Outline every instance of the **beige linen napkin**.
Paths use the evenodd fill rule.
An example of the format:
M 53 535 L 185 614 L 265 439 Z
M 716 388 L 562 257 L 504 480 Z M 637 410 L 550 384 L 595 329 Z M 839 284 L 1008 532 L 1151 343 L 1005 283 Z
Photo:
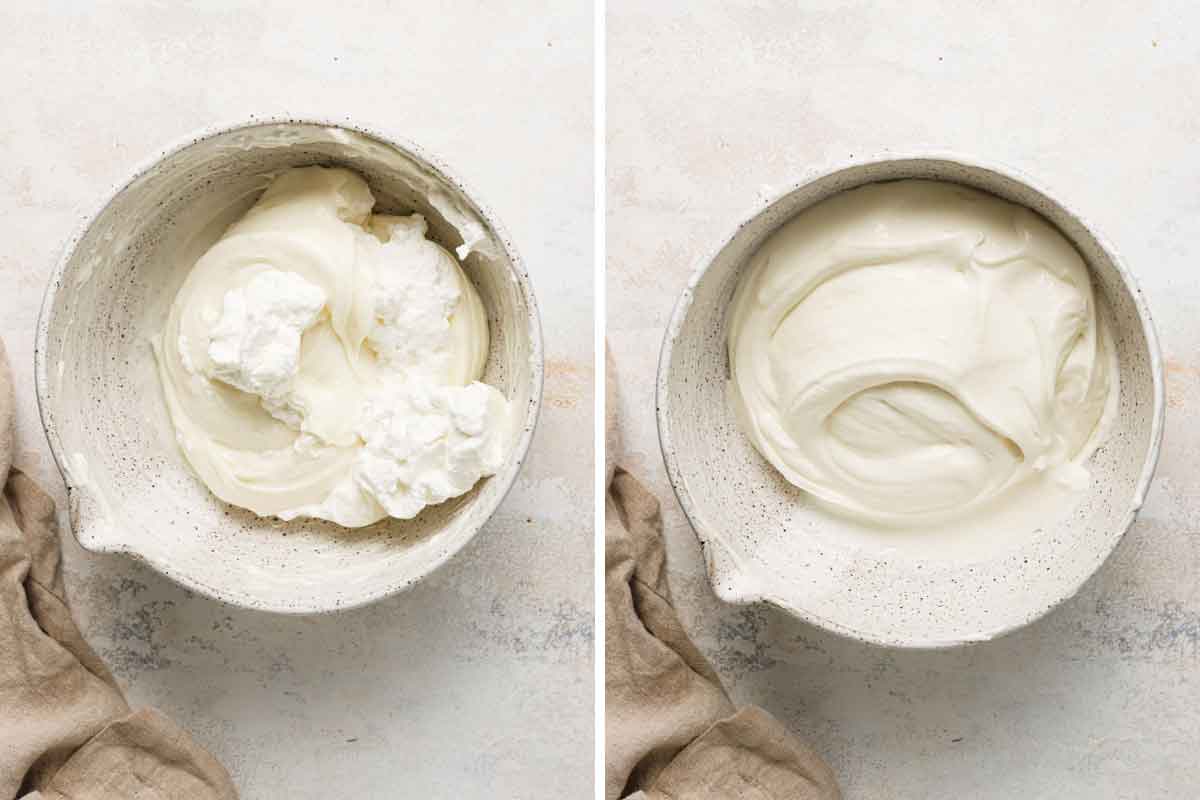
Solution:
M 606 554 L 606 799 L 649 800 L 838 800 L 841 795 L 829 766 L 765 711 L 751 707 L 736 711 L 714 671 L 686 635 L 670 597 L 658 500 L 627 472 L 609 463 L 605 534 Z M 616 454 L 615 396 L 610 389 L 607 401 L 609 459 Z M 607 385 L 615 388 L 615 376 L 609 360 Z
M 14 446 L 14 404 L 11 374 L 4 348 L 0 342 L 0 517 L 0 800 L 235 800 L 238 795 L 223 767 L 169 720 L 152 710 L 131 711 L 111 674 L 83 639 L 70 614 L 65 595 L 53 501 L 32 480 L 11 466 Z

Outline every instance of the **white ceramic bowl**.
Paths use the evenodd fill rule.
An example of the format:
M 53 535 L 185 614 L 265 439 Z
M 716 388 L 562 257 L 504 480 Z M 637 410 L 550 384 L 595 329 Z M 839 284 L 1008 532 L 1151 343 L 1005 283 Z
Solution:
M 494 217 L 433 159 L 414 146 L 355 125 L 314 120 L 273 119 L 208 130 L 162 152 L 113 192 L 70 242 L 49 283 L 37 329 L 36 384 L 44 428 L 69 492 L 71 525 L 81 545 L 92 551 L 128 553 L 197 592 L 245 607 L 291 613 L 322 612 L 359 605 L 398 592 L 427 575 L 465 545 L 495 511 L 515 479 L 530 442 L 540 405 L 543 361 L 539 319 L 530 283 L 517 252 Z M 503 390 L 517 413 L 507 461 L 498 474 L 482 481 L 469 494 L 428 509 L 411 521 L 389 520 L 352 531 L 319 521 L 265 519 L 215 499 L 186 466 L 167 416 L 148 339 L 159 327 L 182 279 L 163 254 L 182 246 L 179 217 L 245 194 L 264 173 L 314 163 L 346 166 L 365 176 L 383 211 L 424 213 L 433 238 L 451 249 L 467 240 L 476 242 L 464 265 L 487 310 L 492 343 L 483 379 Z
M 895 647 L 943 647 L 990 639 L 1029 623 L 1077 592 L 1115 547 L 1141 506 L 1156 465 L 1163 425 L 1163 379 L 1158 346 L 1148 310 L 1136 283 L 1112 251 L 1078 216 L 1012 171 L 944 155 L 918 155 L 852 163 L 805 179 L 750 214 L 699 267 L 676 307 L 662 348 L 657 385 L 660 442 L 673 487 L 704 548 L 710 580 L 718 596 L 731 603 L 768 602 L 812 624 L 859 640 Z M 763 240 L 798 212 L 836 193 L 868 183 L 904 178 L 943 180 L 978 188 L 1035 210 L 1058 227 L 1083 255 L 1093 274 L 1099 305 L 1110 310 L 1119 364 L 1120 400 L 1112 431 L 1090 461 L 1092 487 L 1078 511 L 1059 524 L 1034 531 L 1015 531 L 1008 541 L 985 543 L 981 550 L 904 539 L 875 541 L 843 534 L 837 522 L 810 505 L 803 492 L 788 484 L 754 449 L 727 404 L 726 311 L 742 270 Z

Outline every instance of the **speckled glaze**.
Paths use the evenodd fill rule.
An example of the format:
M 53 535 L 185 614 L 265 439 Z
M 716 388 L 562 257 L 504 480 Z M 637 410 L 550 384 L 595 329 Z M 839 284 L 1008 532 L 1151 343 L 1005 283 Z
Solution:
M 1157 339 L 1142 293 L 1110 247 L 1071 211 L 1013 171 L 950 155 L 890 156 L 819 171 L 752 212 L 698 268 L 675 308 L 662 348 L 657 383 L 659 439 L 672 485 L 703 547 L 710 580 L 718 596 L 730 603 L 768 602 L 812 624 L 858 640 L 894 647 L 938 648 L 991 639 L 1030 623 L 1076 592 L 1110 554 L 1140 509 L 1157 462 L 1163 427 L 1163 376 Z M 1079 250 L 1091 269 L 1100 306 L 1109 310 L 1119 364 L 1120 402 L 1112 430 L 1089 462 L 1093 483 L 1082 505 L 1066 519 L 968 558 L 926 549 L 908 553 L 905 546 L 870 548 L 844 546 L 827 533 L 837 526 L 774 470 L 743 435 L 727 401 L 726 311 L 743 267 L 767 236 L 802 210 L 838 192 L 868 183 L 907 178 L 943 180 L 977 188 L 1031 208 L 1056 225 Z
M 68 488 L 71 527 L 82 546 L 94 551 L 128 553 L 191 589 L 240 606 L 286 613 L 316 613 L 361 605 L 406 589 L 449 559 L 479 531 L 512 486 L 531 441 L 541 400 L 543 357 L 539 318 L 529 278 L 513 245 L 497 221 L 439 162 L 412 145 L 344 121 L 268 119 L 209 129 L 161 152 L 116 190 L 70 240 L 48 286 L 38 324 L 35 366 L 39 407 L 49 444 Z M 148 337 L 157 331 L 182 278 L 168 254 L 181 244 L 183 216 L 198 207 L 218 208 L 237 198 L 248 206 L 267 173 L 308 164 L 344 165 L 366 177 L 382 211 L 425 214 L 432 238 L 449 248 L 476 241 L 464 265 L 487 310 L 492 342 L 483 379 L 504 391 L 517 413 L 507 463 L 464 496 L 428 509 L 411 521 L 389 520 L 351 531 L 322 521 L 265 519 L 217 500 L 189 470 L 176 444 L 156 375 Z

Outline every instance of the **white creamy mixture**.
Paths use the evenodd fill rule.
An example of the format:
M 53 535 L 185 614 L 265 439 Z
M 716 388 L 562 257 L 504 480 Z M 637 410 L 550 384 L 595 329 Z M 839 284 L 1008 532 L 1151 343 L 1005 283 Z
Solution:
M 737 288 L 729 320 L 728 346 L 732 375 L 731 392 L 741 423 L 758 450 L 787 480 L 850 517 L 866 523 L 905 527 L 927 525 L 1009 497 L 1015 488 L 1045 482 L 1079 491 L 1089 482 L 1082 464 L 1096 445 L 1117 370 L 1106 324 L 1098 313 L 1085 262 L 1058 231 L 1031 211 L 978 191 L 946 183 L 910 180 L 866 186 L 840 194 L 801 213 L 766 240 Z
M 424 218 L 371 215 L 375 200 L 362 178 L 346 170 L 307 166 L 277 176 L 256 204 L 195 262 L 172 304 L 164 329 L 154 343 L 161 381 L 179 442 L 190 464 L 217 497 L 265 516 L 322 518 L 353 528 L 388 517 L 411 518 L 427 506 L 467 492 L 481 477 L 496 473 L 504 460 L 510 422 L 509 404 L 497 389 L 479 382 L 488 348 L 487 321 L 478 295 L 453 256 L 427 238 Z

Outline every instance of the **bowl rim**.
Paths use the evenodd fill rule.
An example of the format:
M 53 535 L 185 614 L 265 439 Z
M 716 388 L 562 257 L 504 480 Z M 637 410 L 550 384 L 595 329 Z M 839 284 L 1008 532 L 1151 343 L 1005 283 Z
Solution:
M 142 562 L 189 590 L 232 606 L 295 616 L 335 613 L 365 606 L 409 589 L 441 568 L 478 535 L 511 491 L 528 454 L 540 415 L 544 382 L 544 347 L 539 310 L 529 273 L 504 224 L 472 188 L 440 158 L 414 142 L 391 132 L 386 126 L 356 121 L 348 116 L 342 118 L 281 113 L 249 116 L 207 125 L 178 137 L 138 162 L 127 176 L 112 184 L 64 242 L 48 278 L 36 324 L 34 351 L 35 390 L 40 421 L 56 466 L 64 482 L 68 497 L 67 524 L 83 549 L 99 553 L 121 553 Z M 77 482 L 49 408 L 50 381 L 47 348 L 52 307 L 77 246 L 99 217 L 119 195 L 160 163 L 202 141 L 241 130 L 278 125 L 312 126 L 336 129 L 366 137 L 394 149 L 458 189 L 469 206 L 496 236 L 509 262 L 509 270 L 527 307 L 526 326 L 530 341 L 530 398 L 522 418 L 512 422 L 523 427 L 501 470 L 487 480 L 504 482 L 482 521 L 457 542 L 440 551 L 427 569 L 400 582 L 386 584 L 334 604 L 308 601 L 290 604 L 268 601 L 209 584 L 177 568 L 168 560 L 148 557 L 127 542 L 98 544 L 81 540 L 77 533 L 75 503 Z
M 853 158 L 807 169 L 780 190 L 773 190 L 737 218 L 737 223 L 694 261 L 691 274 L 673 309 L 660 349 L 655 388 L 656 416 L 660 449 L 672 489 L 703 551 L 709 584 L 721 599 L 734 604 L 765 603 L 807 623 L 852 640 L 883 647 L 918 650 L 936 650 L 993 640 L 1031 624 L 1077 594 L 1105 563 L 1130 529 L 1144 501 L 1159 461 L 1165 418 L 1164 378 L 1160 345 L 1145 297 L 1137 281 L 1108 240 L 1092 224 L 1043 185 L 1011 166 L 947 150 L 886 151 L 866 158 Z M 749 590 L 744 581 L 722 582 L 717 562 L 719 552 L 729 560 L 739 561 L 724 541 L 722 532 L 706 526 L 686 484 L 673 444 L 671 425 L 671 396 L 668 381 L 674 347 L 692 306 L 695 291 L 718 256 L 744 228 L 789 195 L 819 180 L 865 166 L 922 161 L 986 171 L 1019 184 L 1051 202 L 1069 219 L 1084 228 L 1112 263 L 1133 300 L 1149 354 L 1153 400 L 1150 445 L 1119 533 L 1086 575 L 1054 600 L 1031 615 L 971 634 L 945 639 L 902 637 L 866 631 L 813 613 L 784 598 Z M 892 179 L 866 181 L 860 186 Z

